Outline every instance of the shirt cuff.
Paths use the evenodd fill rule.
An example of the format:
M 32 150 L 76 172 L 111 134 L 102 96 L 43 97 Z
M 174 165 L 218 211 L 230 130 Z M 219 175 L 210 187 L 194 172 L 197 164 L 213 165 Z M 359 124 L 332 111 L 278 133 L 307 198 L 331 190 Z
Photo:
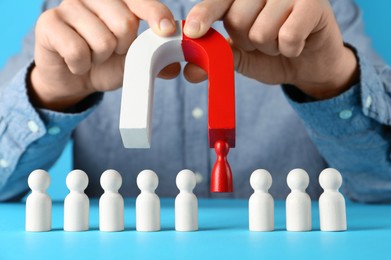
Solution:
M 349 197 L 354 200 L 369 202 L 390 201 L 390 160 L 389 150 L 390 136 L 385 126 L 390 124 L 391 105 L 389 85 L 391 77 L 390 68 L 385 66 L 383 71 L 377 69 L 361 54 L 357 53 L 360 75 L 360 82 L 338 96 L 327 100 L 315 101 L 293 86 L 282 86 L 289 102 L 297 113 L 301 117 L 309 135 L 329 165 L 341 171 L 344 179 L 343 192 Z M 389 74 L 384 74 L 387 70 Z
M 31 68 L 31 64 L 19 71 L 9 84 L 4 85 L 0 87 L 0 105 L 1 103 L 0 115 L 0 187 L 6 182 L 17 166 L 19 160 L 26 150 L 28 146 L 38 140 L 42 142 L 40 145 L 47 143 L 54 142 L 62 138 L 69 137 L 71 133 L 78 123 L 87 117 L 101 101 L 103 94 L 99 93 L 94 94 L 84 100 L 81 104 L 84 110 L 71 113 L 64 113 L 56 112 L 44 109 L 36 109 L 30 102 L 27 92 L 26 80 Z
M 296 87 L 289 85 L 284 85 L 283 90 L 289 102 L 294 109 L 303 120 L 305 125 L 310 131 L 310 135 L 313 134 L 323 137 L 347 137 L 380 127 L 379 123 L 387 124 L 391 124 L 391 101 L 389 96 L 390 92 L 386 90 L 376 70 L 362 54 L 356 52 L 360 74 L 360 82 L 336 97 L 326 100 L 316 101 L 302 92 Z
M 79 123 L 91 114 L 96 107 L 101 101 L 103 97 L 103 93 L 94 93 L 85 99 L 80 103 L 77 106 L 73 107 L 66 112 L 58 112 L 46 109 L 41 108 L 37 108 L 36 110 L 45 127 L 47 134 L 52 135 L 56 135 L 63 132 L 67 134 L 71 132 Z

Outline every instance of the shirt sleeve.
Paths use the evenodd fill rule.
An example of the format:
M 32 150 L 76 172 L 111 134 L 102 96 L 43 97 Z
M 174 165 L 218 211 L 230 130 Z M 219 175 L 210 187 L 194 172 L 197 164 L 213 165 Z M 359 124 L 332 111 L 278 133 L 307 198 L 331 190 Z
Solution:
M 77 107 L 67 113 L 62 113 L 41 109 L 34 108 L 30 102 L 27 94 L 26 81 L 30 66 L 24 66 L 14 77 L 9 83 L 0 87 L 0 102 L 1 106 L 0 115 L 0 201 L 12 199 L 24 192 L 28 189 L 27 182 L 27 176 L 32 170 L 40 168 L 47 169 L 57 160 L 69 139 L 73 130 L 81 120 L 87 117 L 102 98 L 102 94 L 98 93 L 91 96 L 86 99 Z
M 344 38 L 355 50 L 359 65 L 360 77 L 359 83 L 337 97 L 321 101 L 315 101 L 293 86 L 285 85 L 283 89 L 290 103 L 301 118 L 311 138 L 329 165 L 340 170 L 343 176 L 344 182 L 342 189 L 351 199 L 366 202 L 391 202 L 391 180 L 390 145 L 391 135 L 390 127 L 391 121 L 391 68 L 382 62 L 370 47 L 370 41 L 366 38 L 362 28 L 361 15 L 357 8 L 353 6 L 355 11 L 349 19 L 338 18 L 338 14 L 348 7 L 342 4 L 349 1 L 339 1 L 341 6 L 334 6 L 342 31 L 345 32 Z

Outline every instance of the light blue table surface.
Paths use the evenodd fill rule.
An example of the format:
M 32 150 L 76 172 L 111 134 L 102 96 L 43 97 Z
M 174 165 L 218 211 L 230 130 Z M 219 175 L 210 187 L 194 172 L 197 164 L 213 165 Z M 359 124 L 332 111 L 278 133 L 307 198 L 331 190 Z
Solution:
M 199 200 L 199 222 L 200 230 L 195 232 L 175 232 L 174 227 L 174 199 L 161 199 L 161 220 L 162 230 L 158 232 L 135 232 L 135 200 L 125 200 L 125 220 L 126 230 L 122 232 L 99 232 L 98 227 L 98 200 L 91 200 L 90 219 L 90 230 L 85 232 L 66 232 L 62 231 L 63 213 L 63 202 L 53 202 L 53 230 L 49 232 L 34 233 L 24 232 L 25 208 L 24 203 L 0 203 L 0 259 L 127 259 L 391 259 L 391 205 L 365 205 L 348 202 L 347 208 L 348 232 L 319 232 L 318 204 L 314 202 L 312 206 L 314 232 L 286 232 L 285 227 L 285 201 L 275 201 L 275 222 L 276 230 L 272 232 L 248 232 L 248 200 Z

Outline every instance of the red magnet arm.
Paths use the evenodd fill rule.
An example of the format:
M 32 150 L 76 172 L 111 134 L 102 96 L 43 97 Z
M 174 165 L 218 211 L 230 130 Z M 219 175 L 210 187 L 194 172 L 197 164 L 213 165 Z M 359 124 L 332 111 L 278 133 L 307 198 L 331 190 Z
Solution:
M 197 39 L 188 38 L 183 32 L 182 44 L 185 60 L 201 67 L 207 72 L 209 81 L 208 92 L 208 134 L 210 148 L 214 147 L 217 155 L 217 159 L 212 171 L 211 182 L 211 192 L 232 192 L 233 190 L 231 169 L 227 159 L 228 152 L 230 147 L 235 147 L 235 100 L 234 77 L 234 63 L 231 49 L 225 38 L 212 28 L 202 37 Z M 186 21 L 183 21 L 183 28 Z

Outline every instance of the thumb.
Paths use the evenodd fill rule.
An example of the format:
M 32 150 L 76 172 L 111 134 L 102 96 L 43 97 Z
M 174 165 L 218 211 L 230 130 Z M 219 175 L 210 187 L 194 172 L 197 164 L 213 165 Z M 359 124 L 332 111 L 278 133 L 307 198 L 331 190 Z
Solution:
M 174 18 L 170 10 L 164 4 L 156 0 L 142 1 L 128 0 L 124 0 L 130 10 L 141 20 L 145 20 L 155 33 L 161 36 L 168 36 L 173 34 L 176 31 Z
M 184 30 L 185 35 L 191 38 L 198 38 L 203 36 L 209 29 L 214 22 L 223 18 L 225 14 L 229 9 L 233 2 L 233 0 L 204 0 L 194 6 L 189 12 L 187 16 L 185 25 Z

